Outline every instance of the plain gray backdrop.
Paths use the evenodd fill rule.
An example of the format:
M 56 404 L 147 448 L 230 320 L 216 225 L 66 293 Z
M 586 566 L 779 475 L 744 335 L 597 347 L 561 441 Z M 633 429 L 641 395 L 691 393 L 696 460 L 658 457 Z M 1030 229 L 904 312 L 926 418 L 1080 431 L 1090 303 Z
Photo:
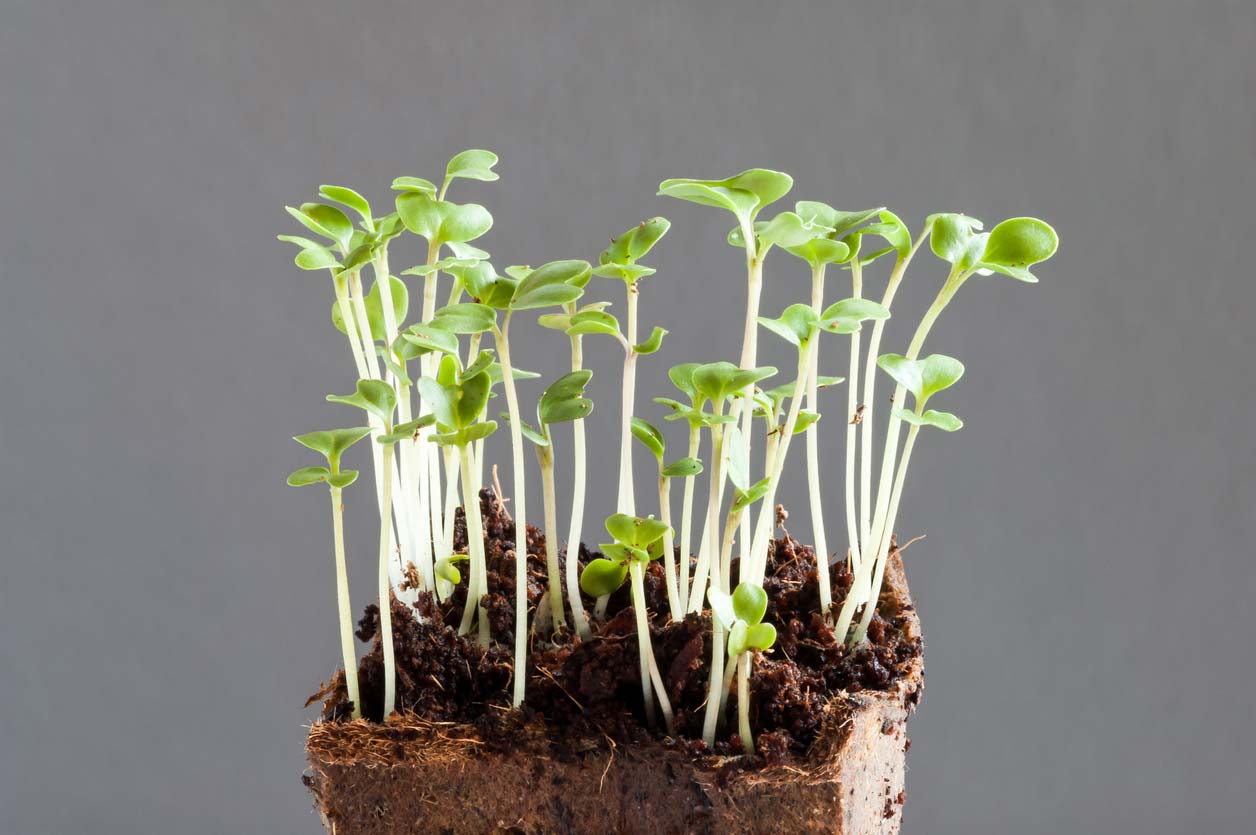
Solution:
M 326 497 L 284 487 L 286 472 L 310 460 L 289 436 L 349 419 L 322 395 L 352 389 L 352 362 L 327 318 L 332 294 L 324 276 L 298 272 L 277 233 L 298 231 L 281 207 L 310 199 L 321 181 L 354 185 L 385 206 L 394 175 L 440 177 L 446 158 L 467 146 L 500 153 L 500 183 L 458 185 L 455 198 L 486 203 L 497 223 L 483 242 L 503 265 L 596 255 L 608 236 L 653 213 L 673 219 L 642 297 L 642 321 L 671 329 L 663 354 L 643 360 L 640 402 L 664 392 L 671 362 L 737 358 L 745 293 L 741 257 L 723 243 L 727 215 L 653 196 L 666 176 L 720 177 L 757 165 L 794 174 L 794 195 L 852 208 L 887 204 L 918 229 L 927 212 L 962 211 L 989 220 L 1032 213 L 1053 222 L 1063 243 L 1035 287 L 997 278 L 972 280 L 934 330 L 929 347 L 965 359 L 969 374 L 945 400 L 968 421 L 962 433 L 925 437 L 903 505 L 902 534 L 928 534 L 906 557 L 927 638 L 925 699 L 913 724 L 905 831 L 913 834 L 1249 832 L 1256 805 L 1251 716 L 1256 458 L 1251 198 L 1256 191 L 1256 6 L 1243 2 L 542 3 L 5 1 L 0 9 L 0 752 L 0 833 L 317 833 L 302 782 L 305 698 L 338 662 Z M 615 355 L 605 344 L 595 355 L 594 474 L 586 532 L 614 502 Z M 926 252 L 910 273 L 884 347 L 900 351 L 945 272 Z M 355 606 L 369 602 L 374 502 L 367 486 L 349 494 Z M 765 312 L 805 299 L 808 279 L 799 261 L 769 260 Z M 566 363 L 562 336 L 530 329 L 516 360 L 551 376 Z M 828 430 L 830 542 L 840 541 L 840 431 Z M 797 534 L 808 529 L 800 457 L 784 490 Z M 393 254 L 398 268 L 421 260 L 412 242 Z M 840 374 L 845 355 L 835 339 L 823 361 Z

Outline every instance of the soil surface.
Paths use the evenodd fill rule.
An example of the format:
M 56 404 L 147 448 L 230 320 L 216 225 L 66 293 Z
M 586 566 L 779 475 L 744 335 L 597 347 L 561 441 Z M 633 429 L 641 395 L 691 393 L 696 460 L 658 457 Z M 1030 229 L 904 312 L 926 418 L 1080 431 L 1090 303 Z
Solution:
M 605 621 L 593 623 L 594 636 L 586 643 L 570 633 L 531 635 L 526 696 L 522 718 L 510 711 L 515 583 L 514 522 L 490 488 L 481 492 L 490 592 L 485 599 L 495 643 L 488 648 L 456 633 L 466 595 L 465 582 L 441 604 L 424 594 L 413 608 L 393 599 L 392 614 L 397 666 L 397 708 L 428 721 L 477 726 L 484 738 L 507 746 L 519 719 L 543 718 L 554 733 L 573 742 L 602 737 L 619 743 L 663 738 L 665 731 L 646 727 L 640 683 L 634 614 L 627 584 L 611 597 Z M 892 597 L 884 594 L 864 645 L 851 651 L 841 646 L 819 615 L 818 584 L 814 550 L 786 535 L 772 544 L 764 586 L 770 601 L 765 619 L 777 627 L 777 644 L 757 658 L 751 682 L 751 724 L 760 754 L 742 759 L 745 767 L 786 762 L 806 753 L 820 731 L 828 700 L 842 692 L 891 689 L 922 651 L 920 640 L 904 634 L 905 617 Z M 661 564 L 651 563 L 645 581 L 654 651 L 676 716 L 677 745 L 696 757 L 741 753 L 735 733 L 709 748 L 700 739 L 710 659 L 709 614 L 689 615 L 681 623 L 670 620 Z M 358 667 L 363 716 L 381 722 L 383 668 L 378 632 L 378 606 L 370 605 L 359 624 L 358 639 L 374 644 Z M 535 611 L 546 585 L 544 534 L 528 526 L 528 609 Z M 341 672 L 309 700 L 324 699 L 323 718 L 343 722 L 351 713 Z M 832 599 L 839 608 L 852 580 L 842 564 L 831 567 Z M 459 510 L 454 550 L 466 552 L 466 530 Z M 581 545 L 578 557 L 581 566 L 601 555 Z M 735 692 L 727 716 L 736 717 Z M 585 610 L 592 612 L 594 600 L 585 596 Z

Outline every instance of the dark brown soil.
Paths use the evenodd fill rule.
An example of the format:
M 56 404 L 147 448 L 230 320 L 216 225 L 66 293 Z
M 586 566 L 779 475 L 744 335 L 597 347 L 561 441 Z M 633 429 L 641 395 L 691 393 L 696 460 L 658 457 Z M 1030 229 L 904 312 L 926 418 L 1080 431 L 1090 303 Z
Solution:
M 787 536 L 773 542 L 765 585 L 770 602 L 766 617 L 778 630 L 777 644 L 757 660 L 751 686 L 751 722 L 761 754 L 744 760 L 743 768 L 782 762 L 805 753 L 820 732 L 827 702 L 838 693 L 891 689 L 922 650 L 919 639 L 904 635 L 906 616 L 886 594 L 869 630 L 869 643 L 852 651 L 842 647 L 818 614 L 818 584 L 813 549 Z M 424 594 L 414 609 L 392 600 L 397 666 L 397 708 L 428 721 L 476 725 L 485 739 L 507 746 L 519 719 L 510 709 L 515 584 L 514 523 L 488 488 L 481 493 L 491 594 L 486 597 L 495 644 L 487 649 L 455 633 L 465 599 L 465 582 L 440 605 Z M 567 633 L 532 637 L 523 719 L 543 718 L 556 733 L 577 741 L 595 737 L 626 743 L 664 735 L 645 726 L 633 610 L 627 585 L 611 598 L 605 622 L 594 624 L 594 637 L 586 643 Z M 713 752 L 700 740 L 709 664 L 709 615 L 690 615 L 678 623 L 669 619 L 661 565 L 653 563 L 645 580 L 654 650 L 676 715 L 677 745 L 695 756 L 741 752 L 735 735 L 718 742 Z M 378 636 L 378 607 L 370 605 L 359 625 L 358 638 L 375 644 L 359 664 L 363 716 L 378 723 L 381 719 L 382 656 Z M 546 584 L 543 534 L 528 526 L 528 607 L 534 611 Z M 340 672 L 315 698 L 326 697 L 323 719 L 342 722 L 350 712 Z M 833 599 L 839 607 L 852 580 L 840 564 L 831 570 Z M 455 550 L 466 551 L 466 532 L 460 511 L 455 536 Z M 580 546 L 580 565 L 600 555 Z M 591 612 L 594 600 L 585 598 L 585 608 Z

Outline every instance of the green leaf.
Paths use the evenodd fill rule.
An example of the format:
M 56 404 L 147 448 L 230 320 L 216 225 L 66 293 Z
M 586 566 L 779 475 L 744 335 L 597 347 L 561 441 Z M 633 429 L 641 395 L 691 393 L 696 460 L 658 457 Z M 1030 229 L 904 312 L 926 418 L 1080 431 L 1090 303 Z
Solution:
M 592 275 L 599 277 L 617 279 L 633 284 L 642 278 L 652 275 L 657 272 L 654 268 L 643 265 L 618 263 L 611 262 L 601 264 L 592 270 Z
M 460 428 L 465 428 L 478 421 L 487 406 L 491 385 L 491 378 L 486 371 L 462 380 L 455 389 L 453 397 L 453 406 L 455 425 Z
M 751 385 L 774 375 L 778 370 L 774 367 L 767 366 L 744 370 L 729 362 L 721 361 L 699 365 L 694 369 L 691 379 L 696 391 L 705 399 L 721 403 L 728 398 L 740 394 Z
M 618 543 L 638 548 L 644 548 L 660 538 L 671 528 L 653 517 L 638 517 L 616 513 L 606 519 L 605 526 L 608 532 Z
M 492 227 L 493 220 L 491 214 L 480 204 L 457 204 L 446 201 L 435 200 L 425 193 L 417 191 L 406 191 L 397 197 L 396 204 L 398 213 L 407 228 L 432 243 L 467 242 L 480 237 Z
M 934 410 L 926 410 L 921 414 L 901 408 L 896 408 L 891 411 L 895 416 L 910 424 L 918 426 L 931 426 L 949 432 L 956 431 L 964 426 L 962 420 L 952 413 Z
M 448 183 L 457 177 L 489 182 L 498 181 L 499 175 L 491 169 L 498 163 L 498 156 L 491 151 L 475 149 L 461 151 L 451 159 L 447 166 L 445 181 Z
M 480 373 L 488 372 L 494 361 L 494 352 L 491 350 L 482 349 L 477 356 L 459 375 L 460 379 L 466 379 Z
M 458 303 L 447 306 L 436 311 L 431 322 L 432 325 L 455 334 L 473 334 L 492 330 L 496 324 L 496 311 L 487 305 L 476 303 Z
M 521 380 L 538 379 L 541 375 L 538 373 L 523 369 L 516 366 L 512 368 L 512 380 Z M 492 385 L 495 386 L 501 383 L 503 379 L 503 375 L 501 365 L 497 362 L 493 362 L 489 368 L 488 371 Z
M 287 478 L 287 482 L 288 486 L 297 487 L 326 482 L 330 474 L 326 467 L 303 467 L 291 473 Z
M 794 430 L 795 435 L 805 432 L 811 426 L 819 421 L 822 416 L 817 412 L 800 408 Z
M 1058 237 L 1053 228 L 1041 220 L 1026 217 L 1006 220 L 995 226 L 991 232 L 981 259 L 980 266 L 1023 281 L 1033 283 L 1037 281 L 1028 268 L 1053 256 L 1058 247 Z
M 666 478 L 685 477 L 694 476 L 700 474 L 703 470 L 703 465 L 701 460 L 691 457 L 686 457 L 675 460 L 663 467 L 661 471 L 661 475 Z
M 765 615 L 768 603 L 768 595 L 761 586 L 743 581 L 735 589 L 732 598 L 734 611 L 738 619 L 744 621 L 749 625 L 754 625 L 760 623 Z
M 285 207 L 286 211 L 311 231 L 333 241 L 346 251 L 354 231 L 353 224 L 345 214 L 335 207 L 316 203 L 304 203 L 297 209 Z
M 351 485 L 357 480 L 359 473 L 357 470 L 343 470 L 343 471 L 329 475 L 327 481 L 330 487 L 342 489 Z
M 795 212 L 786 211 L 780 213 L 755 230 L 761 252 L 765 246 L 780 246 L 784 248 L 797 247 L 817 238 L 825 238 L 832 230 L 825 226 L 805 221 Z
M 523 310 L 559 306 L 574 301 L 580 297 L 583 292 L 580 288 L 567 284 L 557 284 L 538 287 L 527 292 L 516 290 L 509 304 L 510 310 Z
M 962 265 L 967 257 L 971 260 L 972 254 L 970 248 L 973 244 L 974 233 L 981 230 L 982 226 L 980 221 L 961 214 L 943 213 L 930 216 L 930 247 L 939 258 L 955 265 Z
M 632 350 L 639 355 L 645 355 L 657 352 L 660 348 L 664 337 L 669 331 L 655 325 L 650 335 L 646 340 L 636 345 L 632 346 Z
M 328 249 L 320 244 L 305 238 L 297 236 L 279 235 L 278 240 L 296 244 L 301 247 L 294 259 L 296 265 L 303 270 L 339 269 L 341 265 L 333 253 Z
M 434 572 L 436 576 L 456 586 L 461 580 L 461 574 L 458 568 L 453 563 L 470 559 L 467 555 L 459 554 L 456 554 L 436 560 L 434 568 Z
M 365 303 L 372 341 L 387 341 L 387 336 L 384 323 L 380 283 L 375 281 L 366 296 Z M 395 321 L 400 325 L 405 319 L 408 312 L 408 290 L 404 282 L 394 276 L 389 277 Z M 346 332 L 339 304 L 335 303 L 332 308 L 332 323 L 342 333 Z
M 905 258 L 910 251 L 913 243 L 910 233 L 905 224 L 899 217 L 889 210 L 881 210 L 880 215 L 880 223 L 871 224 L 860 231 L 864 234 L 875 234 L 885 239 L 899 258 Z M 882 250 L 880 253 L 861 259 L 862 263 L 869 263 L 886 251 Z
M 751 486 L 749 490 L 735 490 L 734 502 L 731 507 L 732 512 L 740 511 L 761 500 L 766 494 L 770 486 L 770 478 L 765 477 Z
M 770 623 L 761 623 L 748 626 L 744 638 L 744 645 L 747 650 L 767 651 L 774 645 L 777 635 L 775 627 Z
M 578 313 L 570 317 L 570 323 L 566 331 L 568 335 L 576 335 L 599 334 L 611 336 L 618 339 L 623 340 L 618 321 L 612 314 L 599 310 L 586 310 Z
M 696 203 L 725 209 L 734 213 L 744 223 L 751 223 L 760 210 L 786 194 L 792 186 L 794 180 L 786 173 L 765 169 L 750 169 L 730 178 L 721 180 L 673 179 L 663 181 L 659 187 L 659 194 Z
M 313 432 L 295 436 L 294 440 L 306 447 L 322 454 L 328 461 L 330 466 L 334 469 L 338 468 L 340 459 L 344 451 L 371 433 L 369 427 L 346 428 Z
M 356 272 L 373 260 L 376 252 L 376 243 L 372 240 L 368 240 L 352 248 L 344 258 L 341 267 L 341 272 Z
M 957 359 L 939 354 L 933 354 L 921 359 L 921 377 L 922 383 L 919 395 L 922 402 L 936 393 L 952 386 L 961 378 L 965 370 L 963 364 Z
M 900 354 L 885 354 L 877 358 L 877 365 L 888 374 L 898 384 L 918 398 L 922 383 L 922 373 L 919 361 L 910 360 Z
M 394 390 L 388 383 L 378 380 L 358 380 L 355 393 L 347 396 L 329 395 L 325 398 L 330 402 L 335 402 L 357 407 L 377 416 L 386 424 L 390 421 L 396 405 L 396 398 Z
M 417 440 L 421 429 L 432 425 L 437 417 L 433 414 L 428 414 L 416 419 L 394 426 L 391 434 L 382 436 L 378 441 L 388 443 L 395 443 L 407 440 Z
M 435 184 L 430 181 L 423 178 L 410 176 L 403 176 L 395 179 L 392 183 L 392 189 L 405 192 L 416 192 L 424 194 L 430 197 L 435 198 L 437 191 Z
M 488 437 L 494 433 L 498 428 L 497 422 L 492 420 L 475 423 L 461 431 L 461 445 L 465 445 Z
M 725 592 L 712 586 L 708 586 L 707 596 L 714 618 L 725 630 L 729 630 L 736 624 L 737 620 L 733 605 L 732 596 Z
M 380 357 L 386 368 L 404 387 L 410 387 L 413 383 L 404 365 L 398 362 L 396 355 L 382 344 L 374 344 L 375 352 Z M 410 345 L 398 336 L 397 344 Z
M 810 306 L 803 304 L 794 304 L 786 308 L 778 319 L 763 317 L 758 318 L 759 323 L 792 344 L 800 347 L 808 342 L 816 332 L 820 321 L 815 312 Z
M 582 260 L 561 260 L 547 263 L 531 271 L 519 281 L 516 291 L 516 298 L 533 293 L 541 288 L 558 285 L 569 285 L 576 288 L 583 288 L 587 283 L 592 270 L 590 264 Z
M 847 243 L 830 239 L 826 237 L 813 237 L 799 244 L 785 247 L 786 251 L 804 260 L 814 267 L 825 264 L 840 263 L 849 260 L 852 254 L 850 247 Z
M 455 334 L 433 323 L 414 324 L 401 334 L 401 338 L 424 353 L 437 352 L 448 354 L 455 354 L 458 350 L 458 340 Z
M 610 246 L 601 253 L 599 260 L 601 264 L 612 264 L 631 265 L 648 253 L 657 242 L 666 234 L 670 227 L 670 222 L 662 217 L 655 217 L 644 221 L 618 236 L 612 239 Z
M 867 320 L 882 320 L 890 318 L 890 311 L 882 305 L 867 299 L 859 298 L 848 298 L 830 305 L 820 316 L 820 327 L 829 332 L 843 334 L 854 333 L 860 331 L 860 323 Z
M 480 261 L 468 267 L 451 269 L 451 273 L 461 280 L 472 297 L 482 303 L 499 310 L 507 308 L 515 292 L 518 282 L 511 278 L 498 275 L 489 261 Z
M 349 207 L 359 214 L 365 223 L 369 225 L 373 223 L 370 206 L 366 199 L 354 190 L 344 187 L 332 185 L 321 185 L 319 191 L 320 195 L 328 199 Z
M 729 658 L 735 659 L 747 650 L 747 634 L 748 626 L 743 620 L 736 620 L 729 630 L 727 651 Z
M 698 395 L 692 379 L 695 370 L 699 367 L 699 363 L 690 362 L 676 365 L 669 369 L 668 374 L 669 378 L 675 387 L 687 395 L 692 401 L 696 401 Z
M 477 263 L 479 259 L 450 257 L 428 264 L 417 265 L 401 272 L 402 275 L 426 276 L 430 274 L 443 271 L 450 272 L 455 268 L 470 267 Z
M 544 425 L 581 419 L 587 416 L 593 409 L 593 402 L 584 397 L 584 391 L 592 375 L 592 370 L 582 369 L 565 374 L 553 383 L 543 392 L 538 405 L 538 418 Z
M 599 597 L 610 594 L 620 588 L 627 576 L 627 566 L 621 562 L 616 562 L 602 558 L 593 560 L 586 566 L 581 575 L 580 582 L 581 589 L 587 594 L 594 597 Z
M 630 424 L 630 433 L 651 452 L 661 464 L 665 451 L 665 440 L 661 432 L 651 424 L 639 417 L 632 417 Z
M 537 321 L 541 327 L 553 330 L 566 332 L 571 325 L 572 314 L 563 312 L 565 313 L 548 313 L 539 315 Z

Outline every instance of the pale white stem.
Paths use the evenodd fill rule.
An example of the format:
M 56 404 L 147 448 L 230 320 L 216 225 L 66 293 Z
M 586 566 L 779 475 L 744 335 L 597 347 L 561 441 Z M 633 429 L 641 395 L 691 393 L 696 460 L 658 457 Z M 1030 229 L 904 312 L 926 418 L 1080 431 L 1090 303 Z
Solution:
M 750 549 L 748 558 L 743 558 L 739 574 L 740 581 L 762 585 L 766 568 L 768 544 L 775 528 L 775 497 L 791 441 L 796 427 L 807 380 L 817 352 L 819 333 L 815 333 L 799 357 L 797 375 L 789 409 L 774 460 L 769 463 L 769 485 L 760 508 L 758 525 L 755 531 L 755 540 Z
M 383 717 L 387 717 L 395 710 L 396 684 L 395 652 L 391 618 L 391 586 L 389 568 L 391 522 L 392 464 L 392 444 L 383 444 L 383 479 L 382 498 L 379 506 L 381 523 L 378 580 L 380 631 L 384 670 Z
M 873 583 L 858 627 L 852 637 L 852 645 L 858 644 L 864 640 L 875 612 L 888 558 L 891 534 L 897 517 L 906 476 L 912 453 L 920 427 L 912 424 L 908 432 L 890 501 L 890 505 L 884 539 L 878 548 Z
M 806 429 L 806 448 L 809 497 L 822 615 L 827 618 L 831 599 L 828 562 L 828 552 L 823 509 L 817 422 Z M 854 536 L 853 483 L 853 426 L 847 429 L 847 518 L 849 535 Z M 818 317 L 823 311 L 825 265 L 821 264 L 812 268 L 812 287 L 811 306 Z M 807 382 L 807 402 L 810 409 L 818 413 L 818 371 L 819 363 L 817 354 L 817 361 L 813 363 Z
M 638 291 L 635 283 L 627 284 L 627 340 L 622 383 L 621 437 L 619 490 L 617 508 L 618 513 L 635 516 L 635 493 L 633 479 L 631 421 L 634 406 L 637 354 L 633 347 L 637 344 L 638 334 Z
M 649 669 L 650 679 L 658 696 L 659 706 L 663 714 L 665 726 L 669 735 L 675 733 L 674 724 L 674 714 L 655 656 L 650 645 L 649 662 Z
M 566 577 L 569 601 L 576 632 L 582 639 L 587 640 L 591 637 L 587 614 L 584 609 L 579 586 L 578 561 L 585 500 L 586 456 L 585 428 L 583 419 L 577 419 L 573 424 L 574 470 L 571 517 L 567 542 Z M 582 369 L 582 336 L 575 335 L 570 338 L 572 372 Z
M 359 379 L 369 379 L 369 373 L 362 351 L 362 343 L 353 311 L 352 303 L 349 296 L 347 280 L 344 276 L 334 277 L 334 283 L 338 309 L 345 328 Z
M 467 448 L 462 446 L 459 450 L 464 513 L 466 520 L 468 539 L 469 573 L 467 587 L 467 597 L 459 630 L 460 635 L 468 635 L 477 612 L 482 625 L 480 632 L 483 644 L 488 644 L 483 638 L 487 621 L 486 615 L 482 608 L 482 596 L 479 591 L 486 571 L 483 529 L 474 475 Z M 468 494 L 475 498 L 467 499 Z
M 674 548 L 674 535 L 671 525 L 670 498 L 670 479 L 660 473 L 659 484 L 660 521 L 668 527 L 663 537 L 663 554 L 665 581 L 671 617 L 675 621 L 683 620 L 684 610 L 678 590 Z
M 678 592 L 683 612 L 689 596 L 689 572 L 691 556 L 692 532 L 692 509 L 696 475 L 690 475 L 685 478 L 681 523 L 680 544 L 680 553 L 678 569 Z M 696 458 L 699 450 L 700 438 L 700 426 L 690 425 L 687 457 Z
M 526 484 L 520 412 L 509 347 L 508 333 L 512 312 L 506 311 L 500 330 L 494 331 L 509 413 L 512 450 L 515 538 L 516 586 L 515 668 L 512 706 L 517 707 L 524 703 L 526 680 L 527 620 L 528 615 L 527 598 L 526 503 Z
M 562 577 L 559 562 L 559 555 L 557 507 L 552 449 L 545 447 L 537 447 L 537 455 L 542 475 L 548 589 L 553 629 L 560 629 L 566 626 L 562 590 Z
M 726 630 L 712 612 L 712 654 L 708 685 L 708 694 L 704 717 L 704 739 L 709 744 L 713 744 L 716 731 L 722 721 L 724 705 L 727 701 L 730 669 L 726 670 Z M 741 511 L 730 512 L 726 519 L 722 540 L 720 562 L 730 561 L 735 533 L 739 523 L 746 516 L 744 507 Z M 712 585 L 718 588 L 719 584 L 713 580 Z
M 655 723 L 653 687 L 650 676 L 650 668 L 652 657 L 652 648 L 646 607 L 641 564 L 635 560 L 631 560 L 629 570 L 635 618 L 638 632 L 639 664 L 644 708 L 648 724 L 652 729 Z
M 427 460 L 428 466 L 426 472 L 429 501 L 427 505 L 431 535 L 435 541 L 444 541 L 444 522 L 439 504 L 437 500 L 442 494 L 441 485 L 441 456 L 429 455 Z M 424 277 L 422 313 L 422 322 L 429 323 L 435 314 L 439 272 L 435 271 Z M 428 377 L 435 377 L 435 355 L 426 354 L 420 357 L 421 375 Z M 435 263 L 439 257 L 440 244 L 429 243 L 427 261 L 429 265 Z M 419 415 L 425 415 L 431 410 L 429 405 L 421 402 Z
M 762 287 L 762 258 L 757 251 L 755 234 L 751 224 L 744 224 L 742 230 L 746 247 L 748 290 L 746 314 L 743 333 L 743 343 L 740 365 L 744 370 L 757 367 L 757 348 L 758 320 Z M 741 429 L 746 461 L 750 461 L 751 442 L 753 434 L 753 383 L 745 391 L 741 401 Z M 751 538 L 750 515 L 746 513 L 741 524 L 742 564 L 746 562 L 747 555 L 746 550 Z
M 738 700 L 739 734 L 746 754 L 755 754 L 755 747 L 749 720 L 749 680 L 750 670 L 753 654 L 749 652 L 743 652 L 738 660 Z
M 711 571 L 712 551 L 718 550 L 720 541 L 718 526 L 719 513 L 722 500 L 724 474 L 723 469 L 723 454 L 724 434 L 721 426 L 717 424 L 712 426 L 712 460 L 710 470 L 711 475 L 706 518 L 706 531 L 695 568 L 694 578 L 689 600 L 689 612 L 702 612 L 709 576 L 712 583 L 718 588 L 718 564 L 715 572 Z M 717 416 L 721 411 L 722 403 L 714 409 Z
M 353 703 L 352 718 L 357 720 L 361 715 L 361 708 L 356 657 L 353 630 L 353 616 L 348 583 L 344 537 L 342 491 L 334 486 L 330 491 L 332 504 L 337 597 L 342 657 L 348 698 Z
M 444 447 L 443 452 L 445 471 L 447 475 L 444 502 L 445 514 L 442 538 L 436 546 L 438 559 L 453 555 L 453 536 L 456 523 L 456 511 L 459 505 L 458 501 L 459 475 L 461 470 L 459 453 L 456 448 Z M 453 586 L 446 581 L 439 580 L 437 586 L 443 599 L 453 592 Z M 433 455 L 437 454 L 437 449 L 428 451 Z

